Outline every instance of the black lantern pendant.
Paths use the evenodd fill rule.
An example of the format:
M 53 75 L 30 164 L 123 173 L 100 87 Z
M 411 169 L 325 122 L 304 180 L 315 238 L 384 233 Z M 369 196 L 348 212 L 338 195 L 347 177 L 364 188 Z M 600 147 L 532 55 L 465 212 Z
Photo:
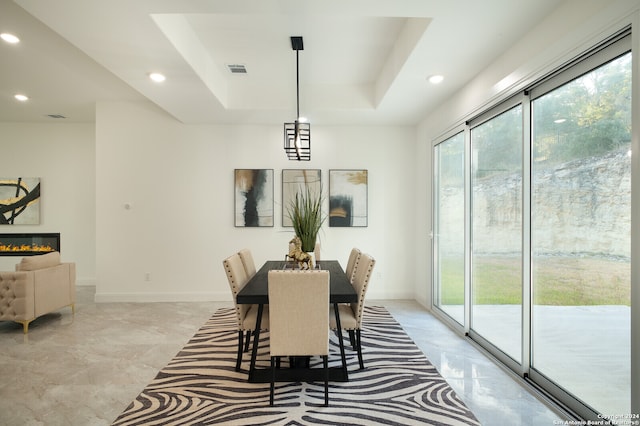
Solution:
M 284 123 L 284 148 L 289 160 L 304 161 L 310 161 L 310 123 L 306 122 L 301 122 L 299 107 L 299 70 L 298 59 L 299 51 L 304 49 L 303 44 L 303 40 L 301 36 L 292 36 L 291 41 L 292 49 L 296 51 L 296 96 L 297 114 L 295 122 L 291 123 Z

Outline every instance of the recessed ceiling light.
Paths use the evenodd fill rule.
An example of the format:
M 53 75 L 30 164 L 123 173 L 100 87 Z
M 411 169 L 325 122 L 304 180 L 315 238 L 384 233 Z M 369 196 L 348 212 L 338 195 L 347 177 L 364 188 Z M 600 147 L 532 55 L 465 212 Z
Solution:
M 155 72 L 149 74 L 149 78 L 155 82 L 162 82 L 166 80 L 166 77 L 162 74 Z
M 432 84 L 440 84 L 444 79 L 445 78 L 441 75 L 432 75 L 428 77 L 428 81 Z
M 0 36 L 5 42 L 13 44 L 17 43 L 20 41 L 18 37 L 12 34 L 8 33 L 1 33 Z
M 23 101 L 23 102 L 28 100 L 29 99 L 28 96 L 27 96 L 23 94 L 17 94 L 13 96 L 15 97 L 14 98 L 19 101 Z

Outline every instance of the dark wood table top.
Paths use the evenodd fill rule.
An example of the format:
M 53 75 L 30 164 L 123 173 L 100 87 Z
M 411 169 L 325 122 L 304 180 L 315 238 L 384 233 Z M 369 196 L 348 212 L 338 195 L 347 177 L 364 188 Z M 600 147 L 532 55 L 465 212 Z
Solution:
M 267 261 L 256 273 L 236 296 L 236 302 L 239 304 L 268 304 L 268 270 L 283 269 L 285 265 L 286 261 Z M 319 262 L 321 270 L 328 270 L 330 273 L 330 303 L 348 303 L 357 302 L 358 296 L 348 279 L 344 271 L 337 260 L 323 260 Z

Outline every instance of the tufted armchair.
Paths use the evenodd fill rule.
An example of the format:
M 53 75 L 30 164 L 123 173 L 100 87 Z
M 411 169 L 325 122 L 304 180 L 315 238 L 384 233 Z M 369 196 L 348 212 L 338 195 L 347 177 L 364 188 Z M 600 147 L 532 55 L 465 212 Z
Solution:
M 14 321 L 22 324 L 24 333 L 28 333 L 29 324 L 38 317 L 68 306 L 75 312 L 76 293 L 75 288 L 76 278 L 75 263 L 61 263 L 59 251 L 41 255 L 26 257 L 16 266 L 16 272 L 0 272 L 0 321 Z

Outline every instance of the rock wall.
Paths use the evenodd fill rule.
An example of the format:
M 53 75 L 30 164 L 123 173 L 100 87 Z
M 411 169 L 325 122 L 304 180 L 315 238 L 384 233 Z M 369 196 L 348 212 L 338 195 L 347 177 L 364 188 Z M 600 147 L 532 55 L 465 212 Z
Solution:
M 532 244 L 536 255 L 591 255 L 627 259 L 630 255 L 631 168 L 628 155 L 625 149 L 601 157 L 578 160 L 551 167 L 536 165 L 532 183 Z M 505 255 L 518 253 L 521 248 L 521 220 L 522 216 L 521 177 L 512 175 L 498 175 L 474 181 L 472 202 L 474 214 L 474 252 Z M 460 247 L 460 234 L 464 226 L 463 213 L 464 196 L 461 189 L 447 189 L 442 195 L 444 211 L 457 213 L 442 216 L 440 239 L 446 251 L 455 252 L 455 246 Z

